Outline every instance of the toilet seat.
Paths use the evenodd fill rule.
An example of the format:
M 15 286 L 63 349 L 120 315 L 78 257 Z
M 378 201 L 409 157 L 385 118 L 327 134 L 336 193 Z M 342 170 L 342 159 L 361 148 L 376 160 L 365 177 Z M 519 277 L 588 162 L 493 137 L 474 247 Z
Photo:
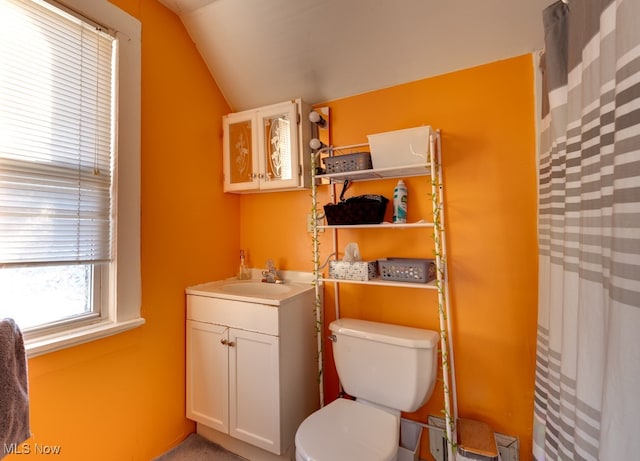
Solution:
M 347 399 L 339 398 L 306 418 L 300 426 L 295 436 L 296 452 L 296 459 L 306 461 L 352 461 L 357 460 L 380 461 L 392 461 L 396 459 L 399 437 L 399 418 L 383 410 Z

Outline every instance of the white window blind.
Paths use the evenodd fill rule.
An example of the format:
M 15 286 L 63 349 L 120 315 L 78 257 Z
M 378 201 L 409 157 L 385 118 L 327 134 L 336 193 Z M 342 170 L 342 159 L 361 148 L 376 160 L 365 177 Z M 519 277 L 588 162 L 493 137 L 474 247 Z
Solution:
M 112 73 L 116 42 L 112 36 L 70 14 L 52 9 L 47 3 L 28 0 L 0 0 L 0 266 L 98 262 L 111 260 L 114 125 L 114 77 Z

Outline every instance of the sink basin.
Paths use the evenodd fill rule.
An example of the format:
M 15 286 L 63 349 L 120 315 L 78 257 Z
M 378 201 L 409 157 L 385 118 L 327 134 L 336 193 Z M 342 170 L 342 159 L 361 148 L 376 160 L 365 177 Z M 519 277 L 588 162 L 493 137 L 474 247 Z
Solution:
M 246 282 L 225 283 L 220 286 L 220 290 L 227 293 L 237 295 L 246 296 L 269 297 L 275 295 L 281 295 L 291 291 L 291 287 L 284 284 L 278 284 L 248 281 Z
M 265 283 L 256 278 L 248 280 L 226 279 L 209 282 L 187 288 L 187 294 L 240 301 L 258 303 L 267 305 L 278 306 L 284 303 L 290 303 L 299 296 L 303 296 L 314 289 L 310 277 L 302 278 L 308 274 L 300 272 L 291 271 L 283 273 L 287 277 L 284 284 L 277 284 Z

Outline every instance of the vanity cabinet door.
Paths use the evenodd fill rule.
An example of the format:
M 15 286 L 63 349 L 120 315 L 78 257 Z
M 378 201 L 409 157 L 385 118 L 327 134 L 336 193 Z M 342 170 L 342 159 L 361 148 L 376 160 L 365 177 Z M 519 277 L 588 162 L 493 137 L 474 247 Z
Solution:
M 296 102 L 286 102 L 257 110 L 257 120 L 259 151 L 259 172 L 260 186 L 261 190 L 295 188 L 300 185 L 298 130 L 298 114 Z
M 279 337 L 238 329 L 229 329 L 229 371 L 230 435 L 278 455 L 281 449 L 280 422 Z
M 186 337 L 186 381 L 187 391 L 186 414 L 188 418 L 225 433 L 229 431 L 229 382 L 228 378 L 229 360 L 229 349 L 227 344 L 229 327 L 191 320 L 187 320 Z
M 255 190 L 259 189 L 259 168 L 256 117 L 256 111 L 247 111 L 243 112 L 233 113 L 223 116 L 223 152 L 224 192 L 233 192 Z

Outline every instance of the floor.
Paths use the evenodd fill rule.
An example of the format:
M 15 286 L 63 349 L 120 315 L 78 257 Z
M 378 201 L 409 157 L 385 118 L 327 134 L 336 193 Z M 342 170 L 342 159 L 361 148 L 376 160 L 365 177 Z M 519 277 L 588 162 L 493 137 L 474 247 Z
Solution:
M 153 461 L 244 461 L 248 460 L 233 453 L 197 434 L 190 434 L 186 439 L 177 446 L 164 454 L 154 459 Z

